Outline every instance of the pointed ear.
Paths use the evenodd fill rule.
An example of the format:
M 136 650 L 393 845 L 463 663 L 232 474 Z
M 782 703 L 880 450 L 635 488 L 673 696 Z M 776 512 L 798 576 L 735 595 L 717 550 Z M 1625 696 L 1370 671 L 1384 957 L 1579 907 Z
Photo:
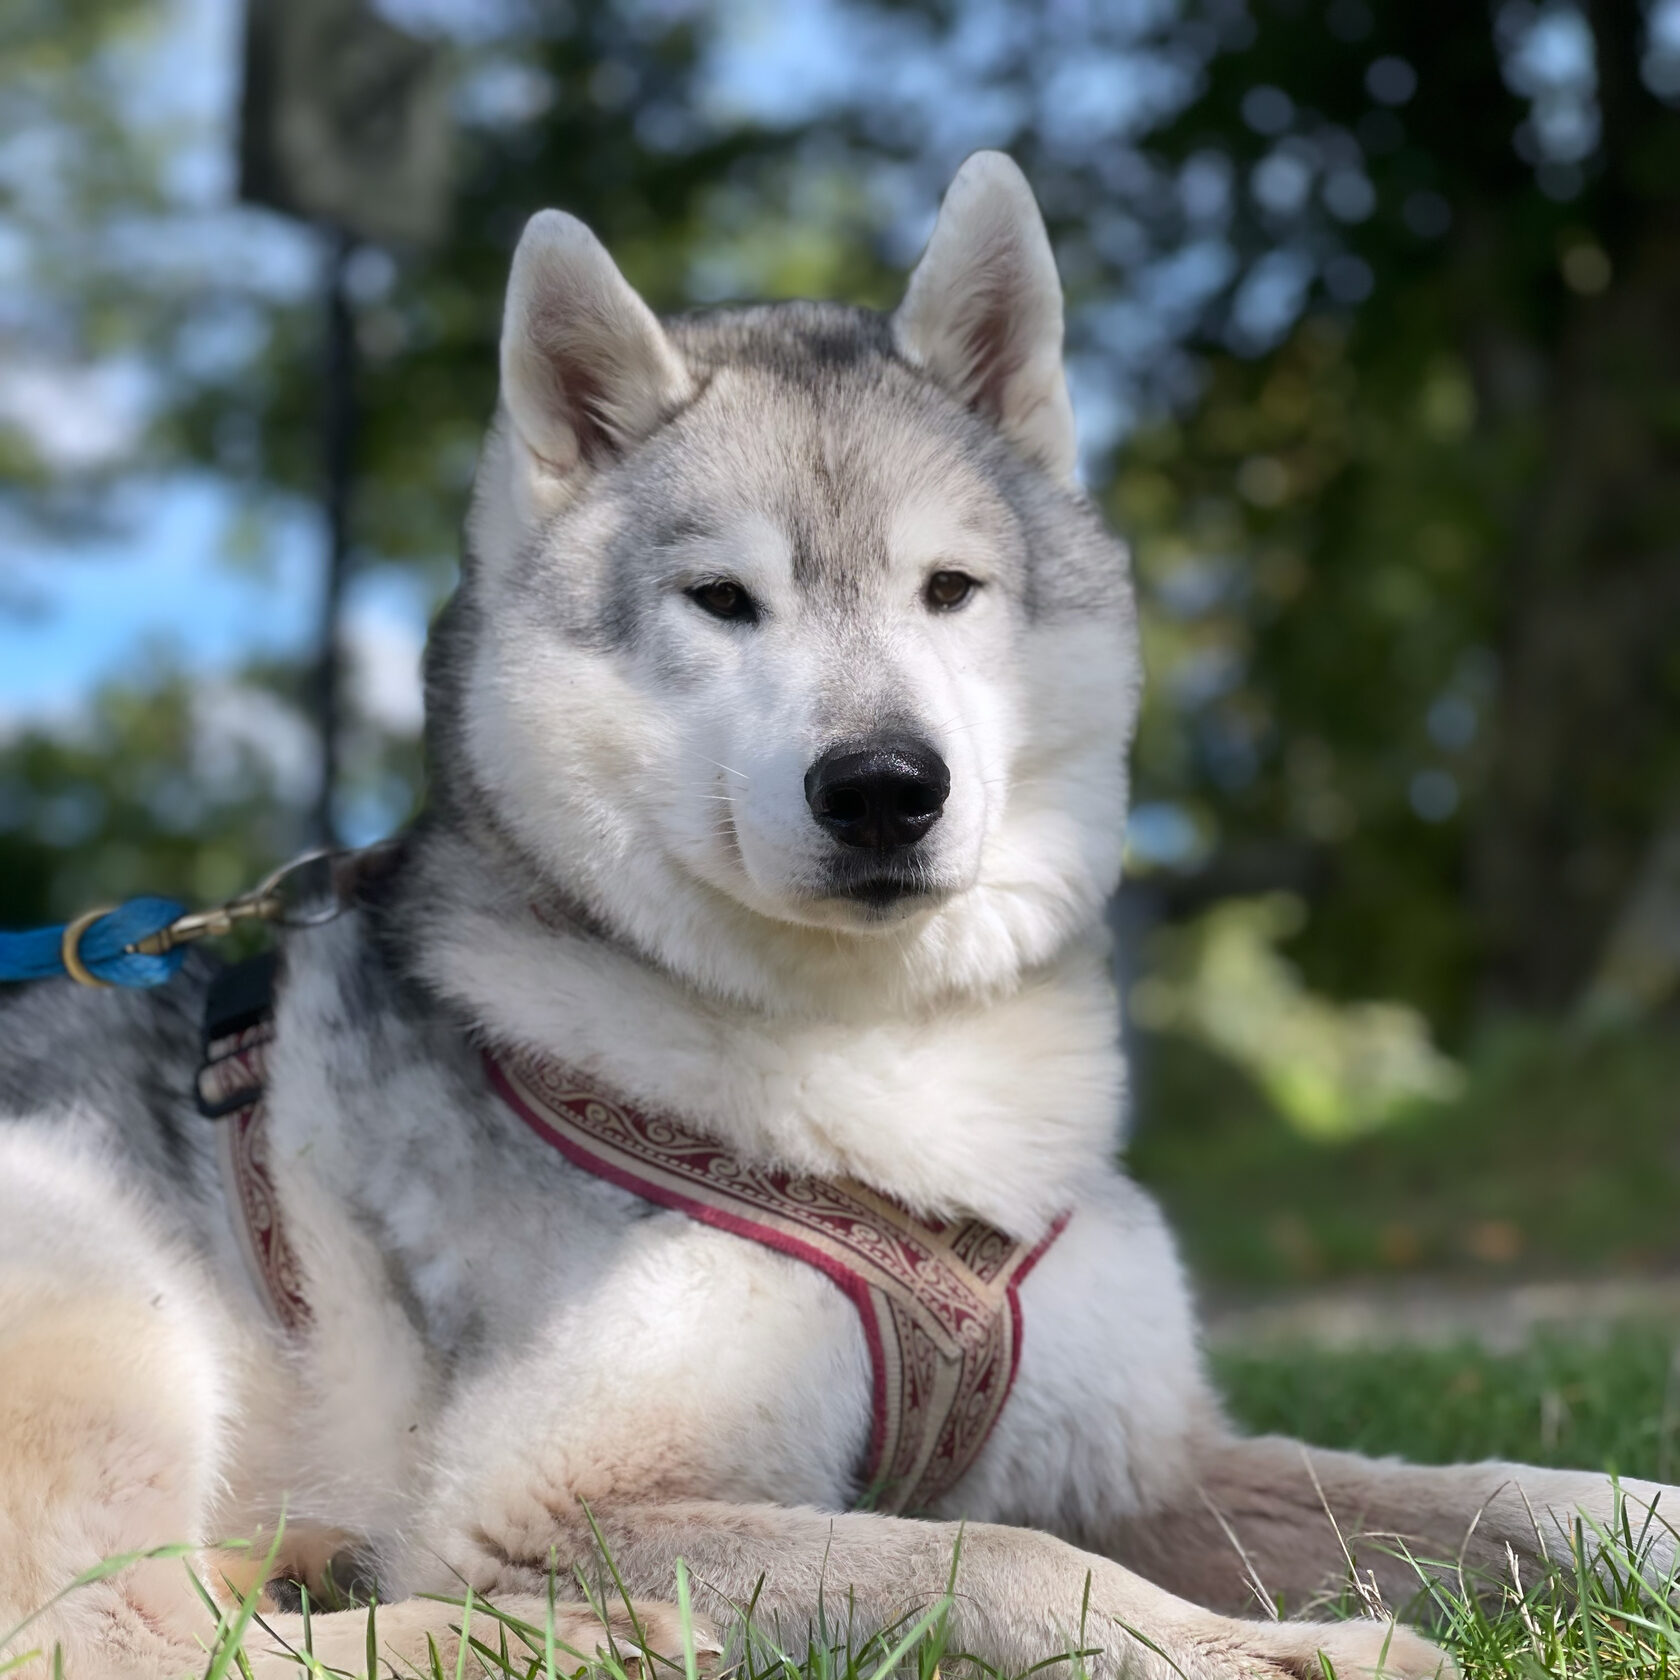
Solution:
M 989 418 L 1024 453 L 1064 481 L 1072 480 L 1076 459 L 1074 424 L 1062 360 L 1063 318 L 1061 287 L 1043 220 L 1024 176 L 1012 160 L 998 152 L 976 152 L 965 161 L 947 191 L 931 238 L 893 321 L 899 351 L 970 407 Z
M 666 413 L 692 393 L 689 373 L 652 312 L 626 281 L 593 233 L 572 215 L 545 210 L 529 220 L 515 253 L 509 282 L 500 351 L 502 397 L 517 438 L 533 458 L 538 474 L 559 481 L 602 461 L 650 433 Z

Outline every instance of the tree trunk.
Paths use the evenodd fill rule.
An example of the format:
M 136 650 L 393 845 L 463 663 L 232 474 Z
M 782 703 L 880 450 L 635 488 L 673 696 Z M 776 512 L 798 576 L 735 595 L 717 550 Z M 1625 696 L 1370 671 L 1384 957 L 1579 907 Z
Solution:
M 1560 347 L 1548 398 L 1543 466 L 1501 584 L 1501 677 L 1492 744 L 1492 767 L 1471 841 L 1471 886 L 1486 953 L 1487 1004 L 1546 1013 L 1570 1006 L 1589 979 L 1651 839 L 1673 799 L 1680 767 L 1680 293 L 1680 221 L 1666 212 L 1649 222 L 1637 245 L 1611 251 L 1617 266 L 1610 289 L 1579 306 Z

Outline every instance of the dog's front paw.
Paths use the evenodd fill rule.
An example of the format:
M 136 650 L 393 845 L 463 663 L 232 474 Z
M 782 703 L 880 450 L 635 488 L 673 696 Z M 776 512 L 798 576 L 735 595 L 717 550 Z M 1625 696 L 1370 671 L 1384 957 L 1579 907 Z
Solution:
M 610 1650 L 627 1669 L 639 1664 L 648 1680 L 658 1675 L 682 1674 L 685 1662 L 684 1622 L 678 1607 L 671 1603 L 632 1601 L 628 1609 L 622 1602 L 605 1607 L 605 1621 L 588 1604 L 557 1602 L 553 1607 L 555 1644 L 573 1659 L 573 1666 Z M 549 1609 L 546 1597 L 524 1596 L 495 1598 L 495 1612 L 520 1624 L 528 1644 L 534 1638 L 537 1650 L 542 1650 Z M 715 1625 L 696 1612 L 690 1617 L 694 1650 L 703 1673 L 724 1650 Z M 488 1644 L 495 1644 L 481 1629 L 476 1636 Z
M 1324 1680 L 1322 1657 L 1327 1658 L 1339 1680 L 1377 1680 L 1456 1680 L 1457 1669 L 1450 1655 L 1411 1629 L 1396 1623 L 1361 1619 L 1329 1623 L 1280 1622 L 1253 1627 L 1250 1641 L 1266 1661 L 1301 1680 Z

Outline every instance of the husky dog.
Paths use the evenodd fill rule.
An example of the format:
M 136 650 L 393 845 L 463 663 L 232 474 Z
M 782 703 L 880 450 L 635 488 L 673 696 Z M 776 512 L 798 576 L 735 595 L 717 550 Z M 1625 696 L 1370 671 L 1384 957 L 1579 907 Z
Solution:
M 241 1266 L 227 1196 L 193 1091 L 208 964 L 147 995 L 33 987 L 0 1015 L 0 1635 L 101 1557 L 271 1532 L 285 1510 L 288 1573 L 309 1580 L 344 1546 L 377 1578 L 391 1662 L 453 1661 L 460 1610 L 416 1595 L 474 1590 L 539 1623 L 547 1581 L 600 1573 L 595 1526 L 631 1591 L 668 1601 L 680 1558 L 711 1616 L 751 1599 L 785 1639 L 844 1601 L 858 1630 L 886 1627 L 943 1593 L 961 1540 L 952 1644 L 1009 1673 L 1085 1646 L 1099 1673 L 1199 1680 L 1364 1671 L 1433 1675 L 1444 1658 L 1422 1637 L 1380 1621 L 1256 1620 L 1255 1587 L 1299 1611 L 1357 1560 L 1398 1601 L 1416 1576 L 1372 1535 L 1475 1568 L 1554 1546 L 1578 1510 L 1607 1522 L 1614 1492 L 1604 1478 L 1490 1464 L 1426 1469 L 1234 1434 L 1206 1381 L 1182 1271 L 1156 1208 L 1115 1165 L 1123 1072 L 1101 927 L 1119 872 L 1140 658 L 1126 555 L 1077 486 L 1058 277 L 1031 191 L 1007 158 L 981 153 L 962 167 L 896 313 L 797 302 L 659 323 L 581 223 L 550 211 L 531 221 L 514 256 L 501 350 L 501 400 L 476 479 L 460 586 L 427 658 L 431 804 L 362 908 L 285 942 L 266 1087 L 272 1174 L 313 1316 L 305 1333 L 277 1332 Z M 1024 1335 L 1014 1394 L 971 1469 L 921 1518 L 856 1510 L 871 1419 L 871 1357 L 857 1313 L 817 1270 L 584 1173 L 516 1121 L 488 1084 L 483 1044 L 529 1046 L 650 1113 L 678 1116 L 751 1163 L 868 1186 L 926 1218 L 978 1216 L 1027 1244 L 1069 1218 L 1019 1292 Z M 145 1561 L 56 1601 L 13 1648 L 63 1646 L 70 1676 L 166 1677 L 195 1668 L 209 1622 L 178 1558 Z M 320 1659 L 359 1671 L 366 1619 L 352 1610 L 313 1619 Z M 248 1648 L 258 1674 L 289 1672 L 300 1619 L 277 1611 Z M 559 1606 L 559 1637 L 592 1648 L 602 1633 L 585 1605 Z M 681 1650 L 675 1614 L 651 1602 L 640 1613 L 655 1650 Z M 219 1583 L 231 1559 L 205 1550 L 195 1566 Z

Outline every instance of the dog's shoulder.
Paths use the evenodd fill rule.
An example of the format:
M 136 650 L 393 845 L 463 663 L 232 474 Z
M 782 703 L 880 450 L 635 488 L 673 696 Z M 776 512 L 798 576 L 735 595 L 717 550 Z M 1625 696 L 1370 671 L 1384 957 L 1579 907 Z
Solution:
M 87 989 L 68 981 L 44 981 L 0 992 L 0 1122 L 28 1122 L 63 1128 L 82 1144 L 124 1156 L 136 1168 L 180 1189 L 203 1182 L 209 1152 L 195 1098 L 206 999 L 216 968 L 211 961 L 194 952 L 171 982 L 147 991 Z
M 65 980 L 41 981 L 0 991 L 0 1115 L 25 1119 L 100 1097 L 101 1093 L 149 1084 L 189 1100 L 198 1065 L 205 1004 L 215 967 L 196 952 L 169 983 L 149 990 L 89 989 Z

